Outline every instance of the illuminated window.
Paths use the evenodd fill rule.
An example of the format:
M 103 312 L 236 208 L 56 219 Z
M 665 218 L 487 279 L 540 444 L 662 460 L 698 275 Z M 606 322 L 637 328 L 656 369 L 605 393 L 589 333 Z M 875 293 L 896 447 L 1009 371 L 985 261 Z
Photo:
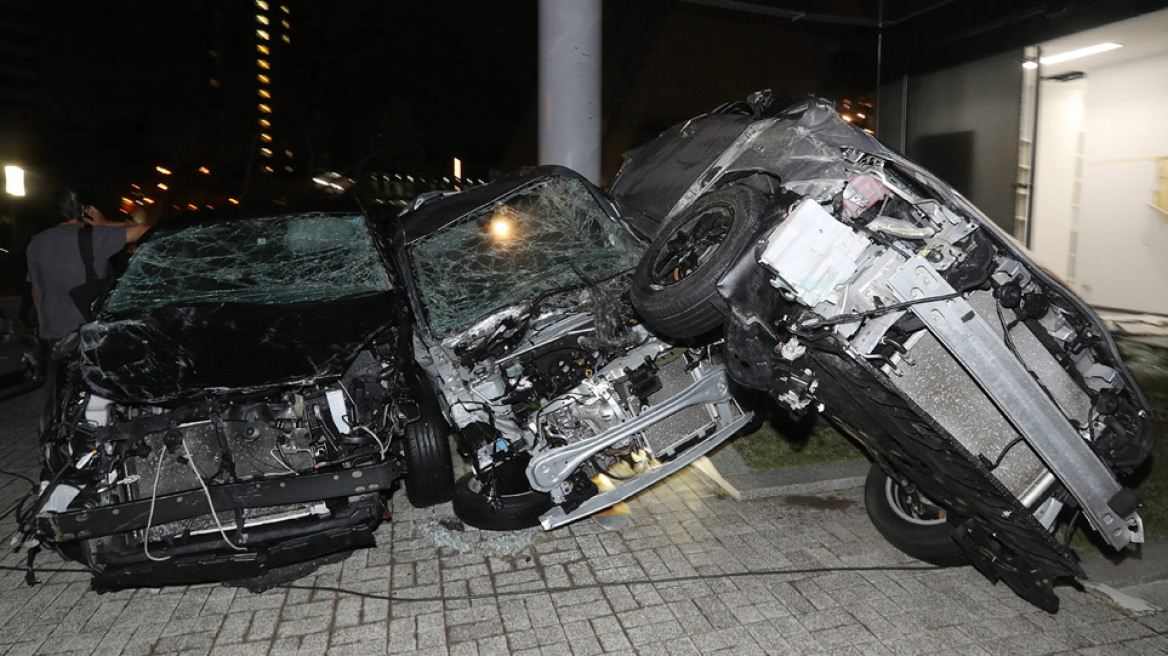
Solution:
M 257 52 L 266 55 L 270 54 L 270 50 L 267 45 L 261 44 L 257 44 Z
M 265 40 L 269 40 L 271 35 L 266 31 L 261 29 L 257 29 L 256 34 L 260 39 Z
M 199 209 L 196 205 L 192 204 L 187 204 L 187 208 L 192 211 L 195 211 Z
M 220 85 L 219 80 L 213 78 L 209 80 L 209 86 L 213 88 L 218 88 Z
M 289 159 L 293 159 L 293 152 L 290 150 L 285 150 L 284 152 L 284 156 Z
M 266 99 L 271 99 L 271 94 L 268 90 L 264 89 L 259 89 L 258 92 L 259 97 Z
M 270 84 L 271 81 L 269 76 L 264 74 L 257 74 L 257 80 L 262 84 Z
M 271 135 L 267 133 L 261 133 L 260 136 L 261 141 L 265 143 L 270 143 L 273 139 Z
M 289 35 L 285 34 L 281 36 L 282 41 L 287 44 L 290 44 L 290 39 Z
M 290 10 L 288 6 L 286 5 L 282 5 L 281 4 L 280 9 L 284 14 L 290 14 Z
M 159 189 L 164 190 L 164 191 L 169 189 L 169 187 L 164 183 L 158 183 L 157 186 Z
M 265 11 L 269 10 L 269 3 L 265 0 L 256 0 L 256 7 L 260 9 Z
M 273 153 L 273 151 L 269 148 L 263 147 L 259 149 L 261 153 L 264 157 L 272 157 Z
M 282 20 L 281 22 L 281 26 L 286 30 L 290 30 L 291 29 L 290 22 L 287 20 Z
M 196 170 L 200 173 L 205 174 L 209 174 L 210 170 L 206 167 L 205 166 L 201 166 Z
M 142 199 L 145 203 L 150 204 L 154 204 L 155 202 L 154 200 L 148 197 L 145 197 Z
M 257 66 L 262 69 L 266 70 L 270 70 L 270 64 L 267 60 L 263 59 L 257 59 Z
M 233 205 L 238 205 L 239 201 L 236 199 L 232 198 L 228 198 L 227 201 Z
M 160 165 L 155 167 L 155 170 L 159 173 L 163 175 L 170 175 L 173 173 L 168 169 Z
M 264 172 L 271 173 L 275 170 L 270 166 L 264 166 L 263 169 Z
M 293 171 L 294 171 L 292 166 L 285 166 L 284 169 L 287 173 L 293 173 Z
M 269 20 L 266 16 L 262 15 L 256 15 L 256 21 L 260 24 L 265 26 L 269 25 Z
M 261 118 L 260 120 L 259 118 L 259 123 L 260 127 L 265 128 L 269 128 L 271 127 L 271 123 L 269 120 L 265 118 Z
M 269 105 L 260 103 L 258 106 L 258 108 L 261 113 L 268 114 L 272 113 L 272 109 Z

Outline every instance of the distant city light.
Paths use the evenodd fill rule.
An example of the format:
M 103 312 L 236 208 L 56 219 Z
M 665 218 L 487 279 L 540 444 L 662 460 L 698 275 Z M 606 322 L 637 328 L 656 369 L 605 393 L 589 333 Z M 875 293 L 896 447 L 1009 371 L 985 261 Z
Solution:
M 210 170 L 206 167 L 205 166 L 201 166 L 196 170 L 200 173 L 205 174 L 210 174 Z
M 7 165 L 4 167 L 5 177 L 5 190 L 7 194 L 16 197 L 22 197 L 26 195 L 24 176 L 25 172 L 20 166 L 14 165 Z
M 195 211 L 199 209 L 196 205 L 188 203 L 186 207 L 190 210 Z
M 866 114 L 862 113 L 856 113 L 856 116 L 860 119 L 865 119 L 867 118 Z
M 240 204 L 238 200 L 234 198 L 228 198 L 227 201 L 231 204 L 236 205 Z
M 163 175 L 171 175 L 172 173 L 170 170 L 162 166 L 156 166 L 155 169 L 157 172 Z
M 852 122 L 853 118 L 849 115 L 848 114 L 844 114 L 840 117 L 846 122 Z
M 169 189 L 169 187 L 164 183 L 159 182 L 156 187 L 164 191 Z
M 148 204 L 153 204 L 156 202 L 151 198 L 147 197 L 143 197 L 143 201 Z

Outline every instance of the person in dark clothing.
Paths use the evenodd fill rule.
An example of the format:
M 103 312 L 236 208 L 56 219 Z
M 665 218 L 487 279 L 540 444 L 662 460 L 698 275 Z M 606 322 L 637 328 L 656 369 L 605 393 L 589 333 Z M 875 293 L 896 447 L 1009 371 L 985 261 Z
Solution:
M 60 208 L 64 222 L 33 237 L 27 249 L 28 279 L 32 286 L 39 324 L 39 336 L 52 343 L 66 336 L 84 322 L 84 317 L 69 294 L 70 290 L 86 282 L 86 272 L 79 239 L 81 228 L 92 225 L 93 268 L 98 278 L 110 276 L 110 259 L 124 248 L 126 244 L 136 242 L 149 226 L 106 219 L 94 206 L 83 203 L 77 192 L 68 191 L 61 197 Z

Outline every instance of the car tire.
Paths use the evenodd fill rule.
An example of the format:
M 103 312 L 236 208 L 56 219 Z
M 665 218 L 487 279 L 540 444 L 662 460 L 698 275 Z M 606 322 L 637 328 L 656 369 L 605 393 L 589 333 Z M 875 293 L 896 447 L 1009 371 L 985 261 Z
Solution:
M 452 498 L 454 486 L 453 466 L 449 439 L 450 427 L 434 409 L 423 410 L 420 418 L 405 426 L 403 447 L 406 468 L 405 481 L 407 498 L 414 507 L 424 508 L 448 501 Z
M 487 496 L 481 493 L 479 483 L 471 472 L 456 480 L 452 502 L 453 510 L 456 516 L 466 524 L 483 530 L 500 531 L 518 530 L 539 525 L 539 517 L 553 506 L 550 494 L 529 489 L 521 492 L 500 494 L 501 507 L 496 510 L 491 508 Z
M 926 498 L 916 494 L 917 507 L 923 512 L 912 509 L 909 495 L 877 465 L 872 465 L 865 482 L 865 503 L 868 515 L 879 533 L 890 543 L 904 553 L 925 562 L 944 567 L 965 565 L 970 562 L 967 555 L 952 537 L 954 526 L 946 520 L 944 510 L 934 505 Z
M 635 272 L 630 291 L 631 302 L 648 326 L 669 337 L 678 338 L 697 337 L 723 324 L 722 304 L 716 289 L 718 281 L 740 257 L 751 241 L 757 219 L 767 204 L 766 195 L 754 189 L 743 185 L 730 185 L 703 196 L 668 222 L 650 243 Z

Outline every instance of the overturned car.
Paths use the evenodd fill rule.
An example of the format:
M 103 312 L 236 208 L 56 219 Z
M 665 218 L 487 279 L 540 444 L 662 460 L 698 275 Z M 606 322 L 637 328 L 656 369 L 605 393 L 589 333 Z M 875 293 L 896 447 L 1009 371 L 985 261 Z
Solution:
M 685 467 L 752 420 L 733 398 L 719 341 L 692 346 L 664 341 L 646 330 L 635 317 L 627 295 L 631 276 L 656 222 L 626 220 L 606 195 L 576 173 L 560 167 L 545 167 L 457 194 L 422 196 L 399 217 L 394 242 L 402 279 L 415 313 L 414 353 L 458 439 L 459 451 L 471 461 L 471 471 L 455 482 L 452 510 L 466 523 L 485 529 L 506 530 L 539 524 L 549 529 L 601 511 Z
M 737 383 L 764 391 L 794 413 L 821 406 L 826 415 L 863 445 L 876 464 L 867 480 L 867 511 L 883 535 L 910 555 L 939 564 L 971 563 L 992 580 L 1005 580 L 1019 595 L 1052 612 L 1059 606 L 1051 582 L 1061 576 L 1084 576 L 1076 555 L 1056 533 L 1081 518 L 1115 550 L 1143 540 L 1138 498 L 1116 478 L 1144 461 L 1152 448 L 1148 406 L 1099 319 L 1078 298 L 1033 263 L 966 200 L 934 176 L 840 119 L 828 103 L 814 100 L 783 102 L 767 91 L 678 125 L 629 155 L 611 190 L 626 211 L 664 221 L 633 276 L 631 295 L 640 317 L 659 334 L 696 343 L 724 339 L 727 372 Z
M 343 207 L 191 214 L 155 229 L 144 239 L 94 320 L 57 346 L 59 365 L 42 436 L 45 463 L 41 496 L 25 524 L 39 541 L 90 567 L 96 589 L 228 581 L 263 587 L 265 579 L 304 571 L 284 568 L 373 545 L 373 531 L 385 514 L 385 495 L 403 477 L 414 503 L 444 501 L 452 474 L 445 432 L 422 419 L 407 322 L 386 259 L 363 211 L 355 204 Z M 435 487 L 426 476 L 448 481 Z

